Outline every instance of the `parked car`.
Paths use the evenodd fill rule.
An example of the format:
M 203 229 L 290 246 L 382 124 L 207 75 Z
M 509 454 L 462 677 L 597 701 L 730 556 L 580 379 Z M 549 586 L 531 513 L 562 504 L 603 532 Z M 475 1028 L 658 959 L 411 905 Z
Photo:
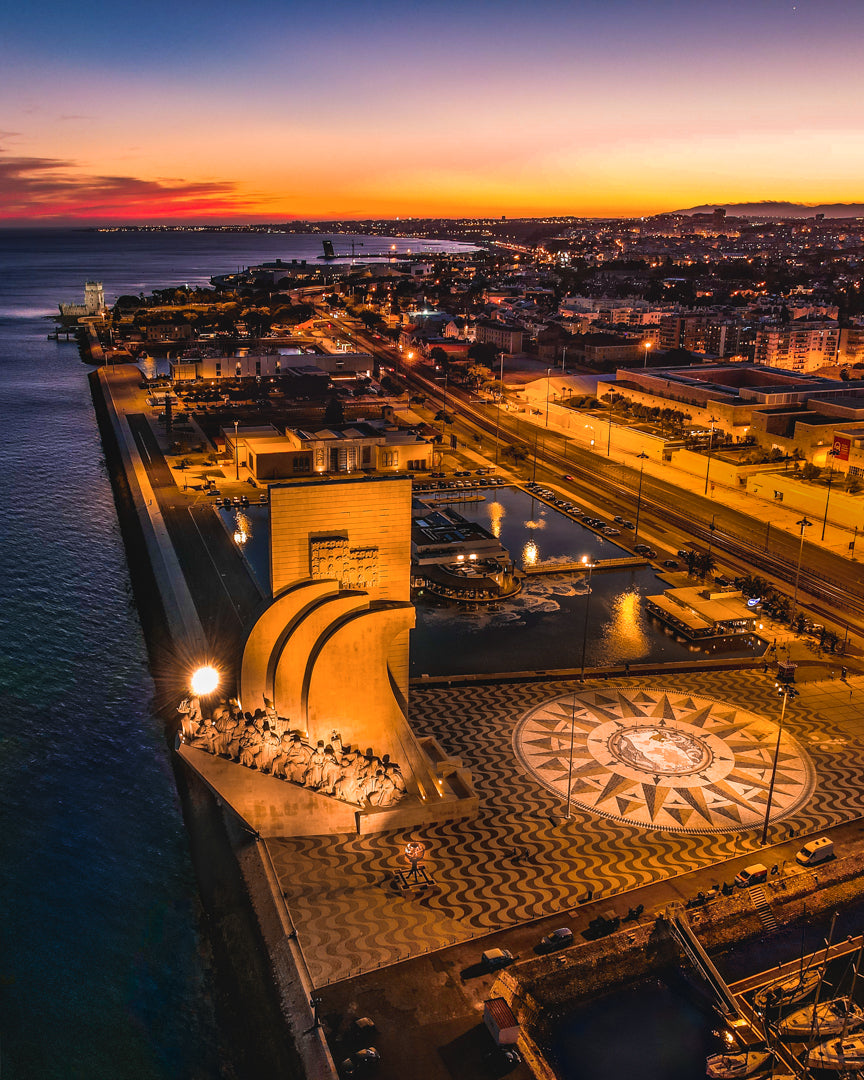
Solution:
M 679 549 L 676 554 L 681 559 L 686 561 L 690 553 L 684 549 Z
M 552 931 L 551 933 L 542 938 L 539 946 L 542 951 L 551 951 L 571 945 L 574 939 L 572 930 L 568 927 L 562 927 Z
M 616 515 L 613 519 L 614 523 L 620 525 L 624 525 L 625 520 L 622 516 Z
M 635 528 L 634 523 L 626 519 L 620 523 L 623 528 L 629 530 L 634 530 Z
M 651 550 L 648 545 L 642 543 L 634 545 L 634 551 L 641 555 L 647 555 L 650 550 Z
M 359 1050 L 343 1061 L 340 1066 L 340 1073 L 344 1076 L 360 1076 L 373 1070 L 380 1063 L 380 1055 L 376 1047 L 367 1047 Z
M 808 866 L 815 865 L 834 858 L 835 854 L 833 841 L 828 837 L 823 836 L 814 839 L 805 844 L 796 854 L 796 861 L 802 865 Z
M 265 493 L 261 493 L 259 496 L 259 503 L 264 504 L 268 504 L 268 495 Z
M 488 971 L 494 971 L 505 967 L 514 962 L 515 958 L 509 950 L 496 948 L 484 951 L 481 958 L 481 962 L 484 968 Z
M 602 529 L 602 534 L 608 537 L 613 537 L 620 536 L 620 530 L 612 526 L 607 526 Z
M 672 569 L 678 569 L 679 564 L 676 560 L 672 559 L 665 559 L 662 564 L 665 568 Z
M 745 867 L 735 878 L 736 885 L 743 888 L 763 883 L 767 880 L 768 870 L 764 864 L 756 863 Z

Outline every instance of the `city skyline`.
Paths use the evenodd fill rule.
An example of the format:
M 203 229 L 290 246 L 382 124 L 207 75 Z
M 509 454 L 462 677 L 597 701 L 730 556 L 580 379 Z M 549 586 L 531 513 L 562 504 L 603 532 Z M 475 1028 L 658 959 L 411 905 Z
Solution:
M 142 12 L 98 5 L 82 8 L 58 1 L 10 13 L 2 50 L 5 115 L 0 138 L 0 224 L 81 224 L 441 216 L 637 216 L 709 203 L 785 200 L 804 204 L 860 201 L 864 151 L 859 110 L 861 76 L 856 54 L 864 12 L 838 0 L 819 5 L 768 0 L 754 4 L 610 3 L 458 6 L 447 0 L 410 9 L 394 4 L 265 4 L 241 11 L 222 3 L 176 9 L 160 2 Z

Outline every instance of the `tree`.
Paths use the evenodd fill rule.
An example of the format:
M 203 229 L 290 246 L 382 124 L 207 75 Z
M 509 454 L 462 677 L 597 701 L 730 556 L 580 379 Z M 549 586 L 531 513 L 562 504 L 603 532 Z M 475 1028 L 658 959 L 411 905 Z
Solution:
M 698 553 L 696 564 L 700 579 L 703 579 L 716 568 L 716 560 L 710 552 Z
M 822 470 L 820 467 L 816 466 L 810 462 L 806 462 L 801 471 L 801 477 L 805 480 L 817 480 L 821 476 Z
M 497 360 L 499 352 L 494 345 L 488 342 L 475 342 L 468 348 L 468 358 L 491 368 Z
M 449 356 L 445 350 L 439 346 L 435 346 L 430 353 L 430 358 L 437 367 L 441 366 L 446 368 L 449 363 Z
M 338 395 L 334 394 L 330 398 L 325 408 L 324 417 L 324 422 L 329 426 L 337 426 L 344 423 L 344 407 Z

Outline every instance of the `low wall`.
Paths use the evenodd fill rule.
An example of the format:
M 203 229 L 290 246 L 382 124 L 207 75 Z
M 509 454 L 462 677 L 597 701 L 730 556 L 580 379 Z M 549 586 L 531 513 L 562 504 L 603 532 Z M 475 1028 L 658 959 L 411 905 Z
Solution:
M 491 992 L 506 998 L 533 1042 L 544 1042 L 559 1019 L 573 1009 L 639 981 L 658 969 L 687 962 L 661 914 L 652 922 L 632 926 L 564 953 L 525 962 L 500 974 Z M 787 877 L 771 878 L 763 888 L 771 910 L 781 930 L 809 918 L 861 903 L 864 886 L 864 854 L 845 857 Z M 691 925 L 709 955 L 732 947 L 765 938 L 765 930 L 746 890 L 716 899 L 688 913 Z

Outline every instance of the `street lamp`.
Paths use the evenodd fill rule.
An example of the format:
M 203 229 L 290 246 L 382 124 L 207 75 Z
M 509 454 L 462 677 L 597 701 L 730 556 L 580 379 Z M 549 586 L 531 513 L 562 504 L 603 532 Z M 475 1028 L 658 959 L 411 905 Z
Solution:
M 797 600 L 801 565 L 803 549 L 804 535 L 805 529 L 813 524 L 805 517 L 795 523 L 800 527 L 800 536 L 799 553 L 796 572 L 792 611 L 790 622 L 795 618 L 797 607 Z
M 831 485 L 833 477 L 833 460 L 829 464 L 829 473 L 825 507 L 821 537 L 824 542 L 826 532 L 828 511 L 828 505 L 830 497 Z M 828 458 L 837 458 L 841 454 L 835 447 L 827 451 Z
M 584 682 L 584 677 L 586 657 L 587 636 L 588 624 L 588 617 L 590 605 L 592 572 L 597 564 L 587 556 L 582 556 L 581 563 L 588 572 L 586 602 L 585 613 L 583 627 L 582 647 L 580 677 L 580 682 Z
M 639 525 L 641 506 L 641 496 L 643 476 L 644 466 L 644 460 L 648 459 L 649 455 L 643 451 L 637 457 L 640 461 L 640 471 L 637 500 L 637 508 L 634 535 L 634 541 L 638 540 L 639 530 Z
M 709 446 L 704 490 L 703 494 L 707 495 L 708 491 L 710 464 L 713 445 L 713 440 L 714 426 L 718 421 L 718 419 L 712 416 L 709 420 L 711 427 L 711 431 L 709 439 Z
M 647 367 L 648 355 L 649 351 L 654 343 L 650 341 L 643 341 L 644 356 L 643 367 Z
M 234 451 L 235 463 L 235 480 L 239 480 L 239 458 L 238 435 L 238 420 L 235 419 L 234 423 L 235 431 Z
M 581 562 L 588 572 L 588 583 L 583 631 L 582 651 L 580 675 L 580 682 L 584 682 L 588 620 L 591 591 L 591 580 L 592 572 L 596 564 L 587 556 L 583 556 Z M 569 820 L 571 815 L 571 802 L 575 736 L 576 703 L 577 699 L 574 689 L 571 719 L 571 733 L 569 755 L 568 776 L 566 806 L 566 819 Z
M 764 822 L 760 846 L 764 846 L 766 842 L 771 807 L 784 720 L 786 708 L 789 698 L 797 697 L 799 693 L 795 687 L 787 683 L 776 683 L 778 693 L 783 699 L 774 754 Z

